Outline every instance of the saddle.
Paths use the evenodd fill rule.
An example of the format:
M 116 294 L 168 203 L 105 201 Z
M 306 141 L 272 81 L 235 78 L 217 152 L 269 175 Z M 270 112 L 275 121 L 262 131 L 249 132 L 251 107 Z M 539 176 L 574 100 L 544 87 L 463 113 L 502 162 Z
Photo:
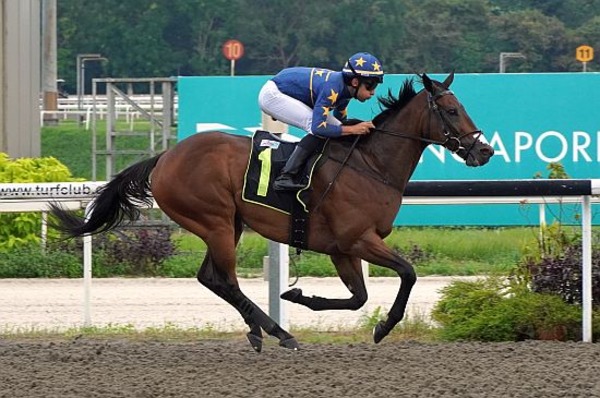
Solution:
M 308 222 L 308 202 L 311 190 L 310 183 L 318 162 L 322 155 L 322 147 L 306 162 L 304 170 L 298 176 L 306 187 L 298 191 L 277 191 L 273 189 L 272 183 L 280 174 L 281 170 L 297 144 L 293 142 L 286 141 L 268 131 L 258 130 L 253 135 L 248 164 L 244 179 L 242 195 L 242 200 L 251 203 L 267 207 L 291 216 L 290 245 L 304 249 L 308 246 L 306 241 Z

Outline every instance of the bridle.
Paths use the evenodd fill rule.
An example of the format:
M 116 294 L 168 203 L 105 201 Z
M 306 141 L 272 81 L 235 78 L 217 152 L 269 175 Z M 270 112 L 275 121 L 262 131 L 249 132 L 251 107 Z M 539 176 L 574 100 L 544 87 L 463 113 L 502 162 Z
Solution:
M 429 108 L 428 129 L 427 137 L 418 136 L 379 128 L 376 127 L 373 131 L 401 138 L 405 138 L 419 141 L 428 144 L 433 144 L 440 145 L 447 149 L 453 153 L 458 153 L 461 149 L 465 150 L 464 159 L 468 159 L 469 154 L 473 149 L 479 138 L 484 133 L 478 129 L 471 132 L 461 134 L 453 128 L 451 123 L 447 119 L 444 112 L 437 103 L 438 99 L 446 95 L 455 95 L 451 90 L 446 89 L 434 95 L 428 92 L 428 104 Z M 331 159 L 340 163 L 340 167 L 335 175 L 319 198 L 313 212 L 319 208 L 325 197 L 331 189 L 335 181 L 345 165 L 347 165 L 349 159 L 358 142 L 362 136 L 357 135 L 345 158 L 342 161 L 332 158 Z M 443 133 L 445 140 L 441 141 L 428 138 L 431 134 L 431 118 L 432 114 L 437 114 L 441 121 L 443 128 Z M 462 146 L 461 140 L 468 135 L 477 135 L 468 150 Z M 384 184 L 392 187 L 402 193 L 402 189 L 393 185 L 388 181 L 377 176 L 371 176 L 376 180 Z
M 454 153 L 464 150 L 464 158 L 467 159 L 475 144 L 483 133 L 480 129 L 461 134 L 454 128 L 445 115 L 445 111 L 437 104 L 437 100 L 446 95 L 455 95 L 452 91 L 446 89 L 434 95 L 428 92 L 429 119 L 428 117 L 428 132 L 426 136 L 420 136 L 387 130 L 375 127 L 374 131 L 397 137 L 410 139 L 420 141 L 429 144 L 433 144 L 440 145 Z M 431 139 L 431 118 L 434 113 L 440 118 L 443 130 L 442 132 L 445 138 L 443 141 Z M 477 135 L 475 139 L 467 150 L 462 144 L 462 139 L 470 135 Z

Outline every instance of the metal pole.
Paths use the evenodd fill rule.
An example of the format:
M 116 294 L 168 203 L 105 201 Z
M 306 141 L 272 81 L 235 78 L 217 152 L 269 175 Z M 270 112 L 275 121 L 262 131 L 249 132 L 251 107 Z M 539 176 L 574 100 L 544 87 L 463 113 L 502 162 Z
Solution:
M 84 327 L 91 327 L 91 298 L 92 276 L 92 234 L 85 234 L 83 237 L 83 271 L 84 293 L 84 298 L 83 302 L 84 306 Z M 91 215 L 91 204 L 94 202 L 89 202 L 85 209 L 85 215 L 87 221 Z
M 289 329 L 289 320 L 287 306 L 287 302 L 279 298 L 287 287 L 289 276 L 289 249 L 288 245 L 275 242 L 269 240 L 269 314 L 273 320 L 279 324 L 283 329 Z
M 524 59 L 526 58 L 522 53 L 518 52 L 501 52 L 499 56 L 499 73 L 505 73 L 506 67 L 507 59 L 512 58 L 520 58 Z
M 78 54 L 76 58 L 77 80 L 77 88 L 78 106 L 78 110 L 81 111 L 82 109 L 82 102 L 84 93 L 85 75 L 85 62 L 90 60 L 107 61 L 107 58 L 103 57 L 99 54 Z
M 56 13 L 57 7 L 56 0 L 43 0 L 42 3 L 42 64 L 42 76 L 43 108 L 44 111 L 56 111 L 58 107 L 57 104 L 58 95 L 57 88 L 57 59 L 56 55 L 57 51 L 56 34 Z M 57 116 L 55 112 L 50 113 L 44 112 L 43 117 L 44 124 L 55 124 L 57 121 Z
M 81 85 L 82 87 L 81 78 L 81 68 L 82 60 L 80 55 L 78 55 L 76 59 L 76 71 L 77 75 L 76 82 L 77 100 L 78 110 L 81 110 L 82 106 L 82 96 Z
M 584 195 L 582 199 L 582 284 L 582 338 L 584 342 L 592 342 L 592 260 L 591 237 L 592 233 L 591 222 L 591 201 L 589 195 Z
M 268 272 L 269 298 L 269 314 L 278 324 L 286 330 L 289 326 L 287 303 L 280 298 L 280 294 L 286 289 L 289 277 L 289 245 L 270 241 L 268 242 L 269 252 Z M 261 113 L 261 120 L 262 128 L 268 131 L 278 134 L 282 134 L 287 133 L 288 129 L 287 125 L 281 122 L 275 121 L 268 115 Z M 232 59 L 232 66 L 234 62 Z

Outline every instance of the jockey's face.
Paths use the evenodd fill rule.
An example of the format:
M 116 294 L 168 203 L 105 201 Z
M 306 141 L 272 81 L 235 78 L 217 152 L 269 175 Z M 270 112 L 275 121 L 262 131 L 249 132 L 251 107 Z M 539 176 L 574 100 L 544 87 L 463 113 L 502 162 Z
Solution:
M 357 91 L 356 98 L 361 102 L 368 100 L 375 95 L 375 91 L 378 84 L 377 80 L 366 80 L 360 81 L 356 78 Z

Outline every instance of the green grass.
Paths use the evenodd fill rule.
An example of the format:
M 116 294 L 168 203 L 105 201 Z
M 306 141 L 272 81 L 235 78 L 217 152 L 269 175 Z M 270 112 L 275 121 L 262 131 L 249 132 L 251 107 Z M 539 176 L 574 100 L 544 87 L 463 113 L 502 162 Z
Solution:
M 390 246 L 401 253 L 406 253 L 418 246 L 423 252 L 421 257 L 413 258 L 409 255 L 404 255 L 415 267 L 419 276 L 440 275 L 475 275 L 504 273 L 514 268 L 522 257 L 524 249 L 528 246 L 536 245 L 538 229 L 533 227 L 481 229 L 470 228 L 414 227 L 395 228 L 386 241 Z M 259 276 L 262 272 L 263 256 L 268 255 L 267 239 L 251 231 L 245 231 L 238 247 L 238 273 L 242 276 Z M 293 248 L 289 250 L 291 255 L 290 270 L 292 275 L 325 277 L 337 275 L 335 269 L 328 256 L 308 251 L 297 257 Z M 171 266 L 172 262 L 192 261 L 189 267 L 195 274 L 206 249 L 205 244 L 198 238 L 186 232 L 177 232 L 173 236 L 179 251 L 187 260 L 173 258 L 166 261 L 166 266 Z M 392 271 L 376 266 L 370 266 L 370 276 L 396 276 Z
M 69 168 L 74 177 L 84 178 L 90 181 L 92 166 L 92 130 L 86 131 L 84 127 L 75 122 L 61 122 L 59 127 L 46 127 L 42 128 L 41 139 L 41 152 L 43 157 L 50 156 L 55 157 Z
M 6 329 L 0 330 L 0 339 L 65 340 L 85 338 L 94 339 L 125 339 L 133 341 L 145 341 L 149 340 L 190 342 L 202 340 L 229 340 L 233 339 L 246 340 L 246 330 L 232 331 L 220 331 L 209 326 L 204 328 L 184 328 L 171 324 L 167 324 L 161 327 L 150 327 L 142 329 L 136 329 L 132 324 L 110 324 L 105 326 L 79 327 L 61 330 L 29 328 L 25 329 Z M 361 323 L 354 329 L 330 327 L 326 330 L 316 328 L 290 328 L 290 331 L 300 343 L 336 344 L 372 343 L 373 339 L 372 330 L 375 325 L 384 316 L 385 310 L 378 308 L 370 315 L 366 315 Z M 435 340 L 437 335 L 437 329 L 422 317 L 416 316 L 406 318 L 394 328 L 386 338 L 388 342 L 408 340 L 427 341 Z M 276 339 L 265 339 L 265 345 L 276 345 Z
M 47 126 L 42 128 L 41 135 L 41 156 L 52 156 L 58 159 L 70 169 L 74 177 L 79 177 L 90 181 L 92 177 L 92 128 L 86 130 L 84 125 L 72 120 L 61 120 L 58 126 Z M 128 136 L 126 137 L 118 137 L 115 141 L 116 149 L 148 150 L 150 140 L 146 137 Z M 98 120 L 96 125 L 97 139 L 97 150 L 104 150 L 106 146 L 106 120 Z M 132 155 L 117 155 L 117 168 L 121 169 L 140 160 L 146 156 Z M 104 155 L 99 155 L 97 163 L 97 180 L 101 181 L 106 179 L 106 164 Z M 139 120 L 134 123 L 132 132 L 150 132 L 150 121 Z M 123 120 L 118 120 L 116 130 L 120 132 L 130 132 L 130 126 Z

